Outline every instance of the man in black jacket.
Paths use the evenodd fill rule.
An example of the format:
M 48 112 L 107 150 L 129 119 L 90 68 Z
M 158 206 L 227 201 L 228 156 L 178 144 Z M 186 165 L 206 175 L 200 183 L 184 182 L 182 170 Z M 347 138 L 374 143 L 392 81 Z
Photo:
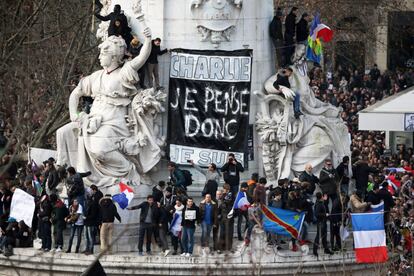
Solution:
M 235 197 L 236 199 L 239 188 L 240 180 L 240 172 L 244 171 L 242 164 L 235 159 L 235 155 L 231 152 L 228 157 L 228 162 L 224 164 L 221 170 L 223 174 L 223 178 L 225 182 L 229 184 L 231 189 L 230 191 L 233 197 L 234 199 Z
M 84 224 L 86 228 L 86 247 L 84 251 L 82 253 L 87 254 L 85 255 L 93 254 L 93 250 L 95 242 L 95 238 L 96 230 L 94 230 L 98 227 L 100 220 L 100 210 L 99 201 L 91 195 L 87 197 L 87 208 L 85 213 L 85 217 Z
M 387 181 L 384 181 L 381 186 L 381 188 L 378 192 L 377 195 L 380 201 L 384 201 L 384 223 L 386 226 L 390 219 L 389 220 L 390 214 L 390 209 L 394 207 L 395 203 L 391 194 L 388 190 L 388 185 L 389 185 Z
M 285 43 L 285 65 L 287 65 L 291 64 L 291 58 L 295 50 L 294 40 L 296 25 L 296 19 L 297 7 L 293 7 L 290 12 L 286 18 L 285 23 L 285 37 L 284 35 Z
M 297 43 L 305 43 L 305 45 L 309 35 L 309 30 L 308 26 L 309 18 L 310 18 L 308 14 L 307 13 L 303 13 L 300 20 L 299 21 L 296 25 L 296 39 Z
M 76 171 L 73 167 L 69 167 L 67 170 L 68 175 L 67 180 L 68 189 L 68 194 L 69 204 L 71 204 L 73 200 L 73 199 L 77 199 L 78 203 L 83 206 L 81 207 L 85 209 L 85 189 L 84 185 L 83 180 L 82 178 L 91 175 L 91 172 L 81 173 L 76 172 Z
M 117 4 L 117 5 L 114 6 L 114 11 L 107 15 L 108 16 L 103 16 L 99 14 L 100 10 L 96 12 L 95 11 L 95 16 L 99 19 L 103 21 L 110 21 L 108 29 L 108 37 L 113 35 L 118 36 L 122 36 L 122 37 L 125 41 L 126 45 L 129 45 L 133 37 L 132 37 L 131 33 L 131 29 L 128 25 L 128 22 L 126 17 L 121 10 L 121 6 Z
M 341 163 L 340 163 L 336 169 L 339 178 L 341 182 L 340 183 L 340 190 L 346 194 L 348 194 L 350 177 L 349 166 L 349 156 L 344 156 Z
M 158 89 L 160 86 L 159 80 L 159 76 L 158 55 L 162 55 L 168 52 L 168 49 L 161 50 L 160 48 L 161 40 L 160 38 L 155 38 L 157 39 L 152 40 L 152 47 L 150 55 L 148 58 L 147 62 L 147 66 L 149 79 L 149 87 L 152 87 Z
M 355 178 L 356 184 L 356 188 L 361 194 L 363 200 L 365 197 L 368 184 L 368 178 L 370 173 L 378 173 L 377 169 L 368 165 L 366 156 L 363 157 L 363 158 L 355 163 L 352 169 L 353 171 L 353 177 Z
M 283 25 L 281 20 L 282 18 L 282 12 L 281 7 L 277 8 L 276 14 L 273 18 L 269 26 L 269 34 L 271 38 L 273 44 L 276 50 L 276 57 L 277 67 L 280 68 L 283 64 L 282 60 L 282 56 L 283 38 L 282 25 Z
M 45 173 L 47 175 L 46 186 L 45 184 L 47 193 L 49 196 L 57 192 L 56 187 L 58 186 L 59 182 L 59 177 L 58 172 L 55 167 L 53 161 L 49 160 L 46 162 L 47 170 Z
M 111 195 L 108 194 L 99 200 L 100 212 L 100 219 L 101 223 L 100 230 L 100 245 L 101 251 L 108 249 L 109 254 L 111 251 L 111 245 L 112 241 L 113 227 L 114 220 L 116 217 L 118 221 L 121 222 L 121 218 L 118 213 L 115 205 L 112 200 Z
M 305 190 L 305 192 L 308 196 L 312 196 L 316 188 L 316 184 L 320 183 L 319 182 L 319 179 L 312 173 L 313 167 L 310 163 L 307 163 L 305 166 L 305 170 L 300 174 L 299 179 L 300 182 L 305 182 L 309 183 L 309 187 Z
M 315 215 L 317 222 L 317 233 L 314 241 L 313 250 L 313 254 L 318 257 L 318 248 L 320 245 L 320 237 L 322 240 L 322 246 L 323 244 L 325 254 L 333 254 L 328 247 L 327 240 L 327 217 L 328 211 L 325 205 L 325 201 L 326 202 L 328 198 L 326 194 L 322 195 L 319 191 L 316 195 L 317 201 L 316 201 L 314 209 Z
M 182 229 L 182 244 L 184 252 L 180 256 L 191 257 L 194 246 L 194 235 L 196 226 L 196 222 L 199 223 L 200 221 L 200 215 L 199 208 L 194 204 L 193 200 L 190 196 L 187 200 L 187 203 L 183 211 L 182 216 L 182 223 L 181 221 Z
M 52 243 L 51 232 L 51 220 L 52 206 L 49 199 L 47 195 L 43 195 L 41 199 L 40 198 L 40 203 L 38 215 L 39 219 L 39 230 L 41 233 L 42 247 L 40 248 L 46 252 L 51 250 Z
M 325 201 L 326 209 L 327 210 L 329 210 L 328 206 L 329 204 L 329 200 L 330 198 L 332 202 L 337 198 L 338 192 L 338 180 L 339 182 L 338 176 L 336 171 L 333 167 L 332 162 L 330 159 L 326 159 L 324 163 L 324 168 L 321 170 L 319 178 L 320 187 L 323 194 L 327 194 L 327 200 Z
M 146 251 L 147 255 L 151 255 L 151 242 L 152 236 L 155 232 L 155 228 L 158 223 L 159 219 L 159 212 L 157 204 L 156 204 L 152 195 L 148 195 L 147 200 L 138 205 L 132 207 L 126 208 L 129 210 L 134 210 L 141 209 L 140 218 L 139 240 L 138 247 L 138 251 L 139 249 L 138 255 L 143 256 L 143 244 L 145 235 L 146 233 Z

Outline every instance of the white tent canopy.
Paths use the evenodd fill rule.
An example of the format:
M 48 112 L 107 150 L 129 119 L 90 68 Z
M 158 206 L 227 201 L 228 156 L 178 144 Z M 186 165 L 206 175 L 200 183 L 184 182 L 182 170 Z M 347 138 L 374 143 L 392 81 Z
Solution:
M 385 99 L 359 112 L 359 130 L 392 131 L 405 131 L 414 132 L 414 87 L 411 87 L 406 90 Z

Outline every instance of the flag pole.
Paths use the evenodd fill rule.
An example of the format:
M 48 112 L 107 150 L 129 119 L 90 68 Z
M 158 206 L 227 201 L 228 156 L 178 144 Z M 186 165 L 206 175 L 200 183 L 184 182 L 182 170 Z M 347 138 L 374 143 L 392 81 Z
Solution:
M 94 23 L 95 19 L 94 21 L 95 15 L 94 16 L 95 7 L 95 0 L 92 0 L 93 5 L 92 6 L 92 19 L 91 28 L 91 32 L 95 31 L 94 30 L 95 21 Z

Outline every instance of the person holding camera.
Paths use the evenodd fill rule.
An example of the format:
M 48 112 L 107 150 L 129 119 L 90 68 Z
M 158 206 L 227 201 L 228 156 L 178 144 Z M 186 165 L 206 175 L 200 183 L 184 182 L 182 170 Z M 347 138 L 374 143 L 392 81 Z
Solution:
M 217 170 L 216 164 L 215 163 L 211 163 L 209 164 L 207 169 L 204 169 L 199 166 L 192 161 L 194 160 L 189 160 L 191 165 L 198 171 L 206 177 L 206 182 L 204 188 L 202 192 L 202 196 L 205 197 L 206 194 L 210 194 L 213 200 L 215 200 L 215 197 L 218 186 L 220 182 L 220 174 Z
M 224 181 L 230 185 L 230 191 L 234 199 L 237 195 L 239 189 L 240 177 L 240 172 L 244 171 L 242 164 L 235 159 L 235 155 L 231 152 L 228 157 L 228 162 L 224 164 L 221 170 L 223 173 L 223 177 Z

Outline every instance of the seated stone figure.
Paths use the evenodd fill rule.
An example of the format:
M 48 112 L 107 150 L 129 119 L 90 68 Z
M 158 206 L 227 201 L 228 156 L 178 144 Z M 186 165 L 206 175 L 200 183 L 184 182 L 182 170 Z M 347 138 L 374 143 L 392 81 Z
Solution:
M 128 61 L 123 60 L 126 50 L 126 44 L 121 37 L 111 36 L 100 45 L 100 62 L 103 69 L 81 79 L 78 85 L 72 92 L 69 99 L 69 112 L 72 123 L 64 126 L 57 131 L 57 149 L 58 153 L 57 164 L 74 166 L 78 171 L 91 171 L 92 175 L 88 179 L 99 187 L 110 187 L 115 183 L 116 179 L 125 178 L 136 184 L 140 184 L 141 176 L 153 168 L 160 159 L 161 151 L 154 132 L 154 118 L 162 109 L 160 101 L 164 100 L 159 92 L 152 89 L 144 90 L 137 90 L 135 83 L 139 82 L 138 71 L 145 63 L 151 51 L 151 33 L 148 27 L 144 29 L 145 40 L 138 56 Z M 91 96 L 94 100 L 89 114 L 78 112 L 79 98 L 83 96 Z
M 314 168 L 317 174 L 322 167 L 324 160 L 328 158 L 333 160 L 336 166 L 341 161 L 342 157 L 350 154 L 350 141 L 347 127 L 340 117 L 340 109 L 330 104 L 322 102 L 316 98 L 309 84 L 309 79 L 307 75 L 307 64 L 305 58 L 305 45 L 297 45 L 293 59 L 294 65 L 290 66 L 292 73 L 289 77 L 290 88 L 276 89 L 273 84 L 277 79 L 278 73 L 270 77 L 265 83 L 264 87 L 265 91 L 255 92 L 259 99 L 261 112 L 257 118 L 256 125 L 259 136 L 263 143 L 263 162 L 269 185 L 275 184 L 278 179 L 288 178 L 304 170 L 305 164 L 310 163 Z M 292 102 L 299 93 L 300 99 L 300 107 L 303 115 L 295 119 Z

